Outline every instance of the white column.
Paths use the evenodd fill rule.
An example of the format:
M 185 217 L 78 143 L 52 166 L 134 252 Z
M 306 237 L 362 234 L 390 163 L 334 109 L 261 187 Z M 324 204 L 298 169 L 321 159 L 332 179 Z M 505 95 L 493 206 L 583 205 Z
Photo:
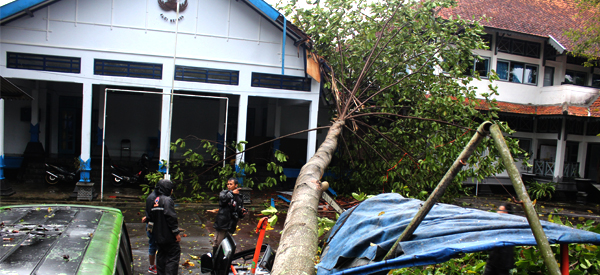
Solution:
M 170 112 L 171 100 L 170 89 L 163 89 L 162 102 L 161 116 L 160 131 L 160 144 L 159 167 L 159 171 L 164 173 L 168 172 L 167 171 L 166 163 L 167 165 L 170 157 L 170 128 L 171 130 Z
M 535 174 L 535 160 L 538 159 L 538 152 L 539 140 L 535 134 L 532 140 L 532 150 L 530 158 L 530 162 L 533 166 L 531 168 L 531 173 Z
M 225 133 L 225 122 L 226 118 L 225 118 L 227 106 L 227 101 L 225 100 L 219 100 L 219 112 L 218 121 L 219 119 L 218 126 L 218 134 L 220 135 L 224 135 Z
M 308 129 L 312 129 L 317 127 L 319 106 L 319 99 L 317 98 L 311 101 L 309 109 L 309 118 Z M 307 145 L 307 156 L 306 161 L 308 162 L 313 155 L 315 154 L 316 150 L 316 140 L 317 132 L 315 131 L 308 132 Z
M 585 176 L 585 172 L 587 153 L 587 148 L 588 142 L 584 141 L 579 142 L 578 153 L 578 158 L 577 160 L 579 164 L 579 168 L 578 173 L 579 171 L 579 177 L 582 178 Z
M 30 142 L 39 142 L 39 131 L 40 127 L 39 122 L 39 81 L 36 81 L 35 86 L 35 87 L 32 91 L 32 95 L 33 99 L 31 103 L 31 107 L 30 132 Z
M 92 111 L 93 108 L 92 103 L 93 100 L 92 85 L 91 83 L 83 83 L 82 113 L 81 140 L 80 173 L 80 182 L 90 182 L 91 160 L 90 162 L 91 142 L 91 133 Z
M 563 117 L 561 130 L 560 137 L 557 141 L 556 154 L 555 165 L 554 170 L 553 181 L 558 182 L 562 181 L 563 175 L 564 164 L 566 145 L 566 140 L 565 136 L 566 132 L 566 119 Z
M 97 145 L 101 145 L 102 143 L 103 124 L 104 124 L 105 115 L 102 110 L 104 109 L 105 94 L 106 90 L 106 86 L 105 85 L 101 85 L 99 86 L 98 97 L 98 108 L 99 112 L 100 112 L 98 116 L 97 135 L 98 135 L 97 140 Z
M 4 152 L 4 132 L 5 134 L 4 127 L 5 114 L 4 111 L 4 99 L 0 98 L 0 183 L 4 178 L 4 164 L 5 166 L 4 157 L 5 159 Z
M 248 96 L 244 94 L 240 96 L 238 108 L 238 115 L 237 134 L 237 138 L 236 142 L 246 141 L 247 116 L 248 108 Z M 245 161 L 243 153 L 236 156 L 236 166 L 241 162 Z M 245 146 L 242 148 L 245 149 Z

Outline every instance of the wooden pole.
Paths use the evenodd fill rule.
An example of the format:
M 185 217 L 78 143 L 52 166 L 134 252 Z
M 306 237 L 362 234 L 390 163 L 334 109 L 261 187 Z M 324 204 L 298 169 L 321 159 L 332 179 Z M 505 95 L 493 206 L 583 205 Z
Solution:
M 398 246 L 400 242 L 409 240 L 412 235 L 422 221 L 432 208 L 437 201 L 443 194 L 447 187 L 462 168 L 466 164 L 468 159 L 473 152 L 484 137 L 489 133 L 489 129 L 492 124 L 491 122 L 486 121 L 479 126 L 475 134 L 445 175 L 420 209 L 386 255 L 383 260 L 385 260 L 397 257 L 396 252 Z
M 559 267 L 551 249 L 536 212 L 528 195 L 518 170 L 511 155 L 502 133 L 498 125 L 492 125 L 490 128 L 491 135 L 494 140 L 497 149 L 505 166 L 519 199 L 522 203 L 525 215 L 529 223 L 541 253 L 543 259 L 548 269 L 550 275 L 560 275 Z

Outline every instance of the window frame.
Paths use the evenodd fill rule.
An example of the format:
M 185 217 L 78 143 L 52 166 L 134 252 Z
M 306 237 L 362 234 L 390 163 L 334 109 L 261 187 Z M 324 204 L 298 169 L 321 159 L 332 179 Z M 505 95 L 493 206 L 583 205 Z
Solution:
M 480 78 L 488 79 L 489 77 L 490 67 L 491 61 L 491 57 L 483 56 L 479 56 L 477 55 L 475 56 L 471 66 L 465 75 L 473 76 L 477 75 L 474 73 L 477 72 L 478 73 Z M 477 67 L 478 63 L 485 64 L 486 60 L 487 62 L 485 74 L 486 75 L 482 75 L 478 69 L 477 71 Z M 479 60 L 479 58 L 483 59 L 484 60 Z
M 591 87 L 598 88 L 600 88 L 600 74 L 592 74 L 592 78 Z
M 554 75 L 556 71 L 555 67 L 551 66 L 545 66 L 544 68 L 544 72 L 543 87 L 555 86 L 554 85 Z M 548 69 L 551 69 L 552 71 L 552 73 L 550 79 L 550 85 L 546 85 L 546 74 Z
M 586 86 L 588 74 L 585 72 L 580 71 L 572 70 L 567 69 L 565 72 L 564 84 L 568 84 L 580 86 Z M 576 81 L 578 74 L 579 76 L 583 75 L 583 84 L 577 84 Z M 567 75 L 573 75 L 574 77 L 574 81 L 567 81 Z
M 496 71 L 499 77 L 499 80 L 507 82 L 537 86 L 539 79 L 539 65 L 535 64 L 528 63 L 516 61 L 507 60 L 503 59 L 498 59 L 496 63 Z M 521 82 L 513 81 L 513 71 L 516 64 L 522 65 Z M 525 78 L 527 75 L 528 68 L 535 68 L 535 77 L 533 82 L 527 82 Z M 500 63 L 506 63 L 507 67 L 506 78 L 502 78 L 500 71 L 498 67 Z

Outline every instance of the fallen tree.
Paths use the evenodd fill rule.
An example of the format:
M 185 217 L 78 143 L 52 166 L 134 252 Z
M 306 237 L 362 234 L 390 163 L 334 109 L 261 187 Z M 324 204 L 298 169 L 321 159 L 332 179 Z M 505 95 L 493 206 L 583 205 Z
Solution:
M 444 20 L 436 15 L 442 9 L 451 7 L 454 3 L 448 0 L 420 1 L 400 1 L 392 0 L 369 3 L 360 1 L 330 0 L 316 3 L 311 9 L 293 8 L 295 2 L 285 8 L 294 23 L 307 32 L 312 39 L 316 55 L 310 57 L 320 62 L 324 89 L 333 112 L 331 125 L 326 138 L 315 154 L 302 168 L 296 182 L 272 274 L 314 274 L 317 251 L 317 207 L 322 192 L 327 186 L 322 186 L 321 179 L 334 156 L 338 162 L 338 184 L 351 183 L 355 187 L 389 188 L 408 196 L 426 198 L 428 188 L 435 185 L 462 149 L 472 134 L 466 135 L 482 121 L 497 118 L 494 101 L 486 99 L 497 91 L 490 83 L 490 90 L 478 94 L 475 88 L 466 85 L 479 75 L 473 71 L 473 64 L 477 58 L 473 56 L 472 49 L 484 49 L 488 46 L 482 39 L 483 29 L 478 23 L 457 18 Z M 480 179 L 504 169 L 492 156 L 495 149 L 490 140 L 485 140 L 468 162 L 473 164 L 455 178 L 454 182 L 457 186 L 468 177 Z M 491 107 L 488 112 L 481 112 L 477 109 L 481 100 L 476 97 L 483 97 Z M 512 141 L 511 148 L 518 154 L 518 146 Z M 504 124 L 503 130 L 511 132 Z

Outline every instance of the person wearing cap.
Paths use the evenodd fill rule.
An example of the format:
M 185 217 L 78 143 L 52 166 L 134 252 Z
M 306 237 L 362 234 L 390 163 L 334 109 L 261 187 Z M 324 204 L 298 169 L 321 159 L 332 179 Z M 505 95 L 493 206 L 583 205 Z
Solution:
M 169 180 L 163 179 L 159 181 L 155 190 L 157 195 L 152 205 L 148 219 L 149 226 L 152 222 L 151 233 L 158 247 L 158 252 L 156 256 L 156 268 L 159 275 L 174 275 L 178 274 L 179 265 L 181 250 L 180 245 L 181 237 L 179 233 L 178 221 L 176 212 L 174 208 L 174 202 L 170 196 L 173 192 L 173 183 Z

